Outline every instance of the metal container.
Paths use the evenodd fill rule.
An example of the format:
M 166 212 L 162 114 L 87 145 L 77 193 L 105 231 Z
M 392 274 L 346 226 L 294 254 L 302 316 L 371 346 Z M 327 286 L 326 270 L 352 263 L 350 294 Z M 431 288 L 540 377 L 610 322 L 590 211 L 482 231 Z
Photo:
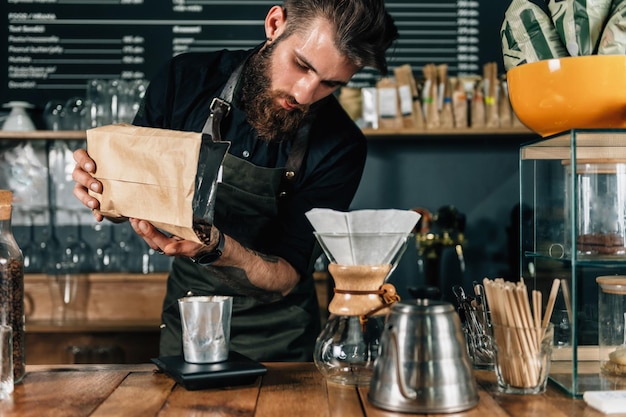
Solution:
M 479 399 L 477 386 L 467 349 L 459 317 L 452 304 L 444 301 L 418 299 L 411 302 L 402 302 L 394 304 L 387 318 L 381 339 L 380 353 L 376 360 L 368 398 L 373 405 L 386 410 L 415 413 L 455 413 L 475 407 Z

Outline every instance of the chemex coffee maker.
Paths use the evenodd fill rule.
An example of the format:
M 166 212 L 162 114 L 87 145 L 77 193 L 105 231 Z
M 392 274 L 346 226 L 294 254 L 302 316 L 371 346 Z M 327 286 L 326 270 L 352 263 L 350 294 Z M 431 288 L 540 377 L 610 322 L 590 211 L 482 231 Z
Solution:
M 439 208 L 437 212 L 433 214 L 425 208 L 414 208 L 413 211 L 419 213 L 421 217 L 414 230 L 418 260 L 419 273 L 423 275 L 424 281 L 422 286 L 408 288 L 409 294 L 413 297 L 420 299 L 442 299 L 450 301 L 454 300 L 451 288 L 461 279 L 465 269 L 465 263 L 463 251 L 465 240 L 464 234 L 466 222 L 465 215 L 450 204 Z
M 419 214 L 410 210 L 358 210 L 347 212 L 316 208 L 305 213 L 314 228 L 314 234 L 329 261 L 328 270 L 333 278 L 334 285 L 333 296 L 328 307 L 330 315 L 324 328 L 317 338 L 314 351 L 314 363 L 327 380 L 344 385 L 369 385 L 378 353 L 385 320 L 391 306 L 400 300 L 395 288 L 388 280 L 406 249 L 408 242 L 412 240 L 412 231 L 419 219 Z

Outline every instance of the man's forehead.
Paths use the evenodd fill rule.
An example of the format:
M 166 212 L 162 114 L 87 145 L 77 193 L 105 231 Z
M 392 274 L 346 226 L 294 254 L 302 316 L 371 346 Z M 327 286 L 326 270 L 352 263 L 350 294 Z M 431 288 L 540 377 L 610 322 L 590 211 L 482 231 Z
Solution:
M 302 59 L 325 79 L 341 81 L 347 81 L 359 69 L 336 47 L 335 35 L 334 30 L 331 24 L 322 19 L 313 24 L 310 24 L 308 28 L 299 30 L 290 37 L 291 42 L 287 39 L 288 46 L 292 48 L 294 55 Z

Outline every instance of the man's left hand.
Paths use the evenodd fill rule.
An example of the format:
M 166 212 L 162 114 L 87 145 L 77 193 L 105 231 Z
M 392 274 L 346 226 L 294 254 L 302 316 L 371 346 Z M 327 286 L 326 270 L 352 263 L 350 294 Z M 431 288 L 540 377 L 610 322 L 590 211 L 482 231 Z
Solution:
M 146 220 L 131 218 L 130 223 L 134 231 L 154 250 L 169 256 L 195 257 L 201 250 L 206 250 L 206 246 L 200 243 L 195 242 L 183 239 L 177 236 L 169 236 L 163 233 Z

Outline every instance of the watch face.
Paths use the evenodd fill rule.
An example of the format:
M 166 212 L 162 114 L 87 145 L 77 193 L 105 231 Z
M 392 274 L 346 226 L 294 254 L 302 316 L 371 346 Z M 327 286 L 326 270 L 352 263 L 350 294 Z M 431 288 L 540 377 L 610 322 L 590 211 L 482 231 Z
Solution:
M 196 258 L 196 263 L 204 266 L 209 265 L 217 260 L 222 255 L 221 251 L 213 251 L 206 253 L 202 254 Z
M 213 251 L 200 254 L 194 258 L 191 258 L 192 261 L 200 265 L 205 266 L 209 265 L 214 262 L 221 257 L 223 252 L 225 241 L 223 233 L 220 230 L 218 245 Z

